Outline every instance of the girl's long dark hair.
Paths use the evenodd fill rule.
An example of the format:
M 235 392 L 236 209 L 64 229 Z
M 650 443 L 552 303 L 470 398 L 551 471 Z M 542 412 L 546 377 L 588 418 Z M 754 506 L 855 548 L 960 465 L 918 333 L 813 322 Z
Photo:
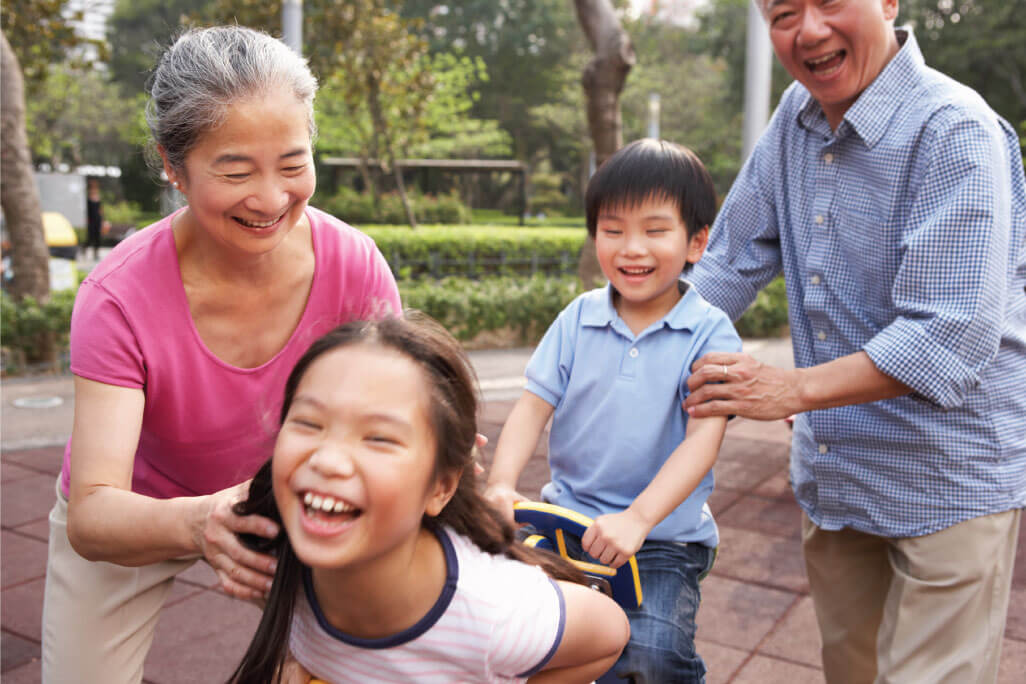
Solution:
M 431 391 L 431 420 L 437 442 L 435 474 L 462 471 L 454 496 L 434 520 L 469 538 L 483 551 L 539 566 L 552 578 L 585 584 L 584 575 L 557 555 L 518 543 L 513 529 L 481 495 L 474 464 L 478 405 L 474 372 L 460 345 L 444 328 L 423 314 L 407 311 L 404 318 L 344 324 L 316 341 L 297 363 L 286 383 L 280 422 L 285 420 L 298 386 L 310 365 L 325 352 L 361 343 L 376 344 L 400 352 L 418 364 L 427 374 Z M 252 549 L 277 556 L 277 569 L 260 624 L 245 655 L 229 681 L 233 684 L 263 684 L 281 681 L 281 670 L 288 652 L 289 631 L 295 601 L 302 582 L 302 565 L 293 552 L 283 527 L 275 539 L 243 535 L 242 540 Z M 268 460 L 254 476 L 247 499 L 234 507 L 238 515 L 260 514 L 282 525 L 271 486 L 271 466 Z

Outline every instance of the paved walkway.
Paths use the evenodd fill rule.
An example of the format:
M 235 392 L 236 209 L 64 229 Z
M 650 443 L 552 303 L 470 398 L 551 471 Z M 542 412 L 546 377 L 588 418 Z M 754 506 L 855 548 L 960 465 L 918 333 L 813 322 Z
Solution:
M 790 433 L 782 421 L 763 423 L 739 419 L 732 421 L 715 468 L 716 488 L 710 503 L 721 527 L 722 543 L 717 563 L 702 587 L 703 599 L 698 621 L 698 645 L 709 668 L 709 684 L 795 684 L 823 682 L 818 656 L 819 640 L 799 549 L 799 512 L 786 481 Z M 53 485 L 62 454 L 60 446 L 9 449 L 5 433 L 0 488 L 2 551 L 2 663 L 0 667 L 4 684 L 39 682 L 39 638 L 47 537 L 46 516 L 53 502 Z M 258 618 L 258 611 L 250 605 L 232 600 L 217 591 L 214 573 L 201 562 L 180 577 L 158 624 L 155 641 L 146 664 L 146 682 L 165 684 L 224 681 L 241 656 Z M 508 374 L 509 363 L 522 370 L 523 356 L 513 353 L 475 354 L 474 359 L 486 393 L 480 429 L 494 442 L 518 392 L 516 379 Z M 999 680 L 1003 684 L 1026 682 L 1026 526 L 1021 534 Z M 535 496 L 547 477 L 547 467 L 541 450 L 528 465 L 521 482 L 523 492 Z M 4 430 L 8 429 L 11 395 L 28 395 L 24 382 L 4 386 Z M 780 357 L 781 348 L 754 345 L 755 353 Z M 61 389 L 58 383 L 45 386 L 53 393 Z

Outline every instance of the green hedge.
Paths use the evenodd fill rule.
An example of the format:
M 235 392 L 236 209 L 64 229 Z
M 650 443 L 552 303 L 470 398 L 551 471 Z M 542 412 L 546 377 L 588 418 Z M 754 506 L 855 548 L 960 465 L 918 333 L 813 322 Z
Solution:
M 518 334 L 520 344 L 535 344 L 559 312 L 583 291 L 575 276 L 549 277 L 540 275 L 529 278 L 496 277 L 479 280 L 448 278 L 438 281 L 399 281 L 404 306 L 421 310 L 438 320 L 460 340 L 469 341 L 482 332 L 511 329 Z M 778 278 L 760 293 L 757 299 L 735 324 L 741 337 L 778 337 L 787 333 L 787 302 L 783 278 Z
M 395 276 L 401 279 L 438 278 L 450 276 L 471 277 L 506 275 L 532 276 L 540 273 L 555 276 L 576 272 L 579 251 L 587 236 L 585 231 L 573 228 L 538 228 L 527 230 L 514 227 L 452 226 L 425 227 L 417 230 L 392 226 L 366 226 L 361 229 L 372 237 L 389 263 Z
M 408 225 L 408 221 L 400 196 L 396 193 L 386 193 L 381 195 L 379 205 L 376 209 L 372 197 L 369 193 L 360 193 L 350 188 L 343 187 L 334 196 L 318 196 L 311 204 L 353 225 L 380 224 Z M 471 210 L 454 194 L 433 196 L 410 193 L 408 197 L 417 222 L 425 224 L 468 224 L 472 219 Z
M 506 276 L 477 279 L 453 277 L 437 280 L 400 280 L 399 285 L 404 306 L 421 310 L 438 320 L 460 340 L 470 341 L 483 332 L 513 331 L 519 344 L 535 344 L 559 312 L 582 291 L 576 276 L 548 276 L 539 274 L 528 278 Z M 53 293 L 49 302 L 41 306 L 30 298 L 16 303 L 4 292 L 0 306 L 0 334 L 5 352 L 5 372 L 20 372 L 25 366 L 42 361 L 38 356 L 40 334 L 51 332 L 56 336 L 56 346 L 60 355 L 66 355 L 74 291 Z M 737 323 L 738 332 L 744 337 L 768 337 L 786 335 L 787 303 L 783 280 L 779 278 L 767 287 Z
M 54 336 L 54 346 L 60 358 L 67 351 L 71 316 L 76 292 L 72 289 L 53 293 L 47 303 L 41 305 L 31 296 L 16 302 L 5 292 L 0 295 L 0 336 L 4 351 L 4 371 L 8 373 L 19 373 L 25 366 L 50 362 L 40 356 L 42 346 L 41 337 L 52 332 Z
M 538 275 L 530 278 L 499 277 L 476 280 L 461 278 L 448 278 L 438 281 L 406 281 L 399 284 L 404 307 L 421 310 L 437 320 L 459 339 L 465 341 L 470 340 L 482 332 L 510 329 L 518 333 L 520 344 L 531 344 L 537 342 L 558 313 L 582 291 L 576 277 L 550 277 Z
M 788 335 L 788 305 L 785 284 L 783 277 L 778 277 L 757 294 L 756 299 L 736 323 L 736 327 L 741 337 L 779 337 Z

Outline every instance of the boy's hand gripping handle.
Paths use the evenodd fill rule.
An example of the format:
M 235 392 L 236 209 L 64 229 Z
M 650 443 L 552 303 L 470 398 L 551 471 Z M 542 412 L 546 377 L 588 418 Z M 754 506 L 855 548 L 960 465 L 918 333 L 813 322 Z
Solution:
M 600 591 L 603 585 L 609 588 L 612 598 L 625 608 L 635 609 L 642 604 L 642 589 L 636 560 L 633 556 L 617 570 L 602 564 L 571 558 L 566 549 L 565 534 L 569 533 L 580 538 L 593 521 L 588 517 L 569 509 L 541 502 L 523 501 L 514 504 L 514 518 L 516 522 L 530 524 L 538 532 L 525 540 L 527 545 L 554 551 L 596 581 Z

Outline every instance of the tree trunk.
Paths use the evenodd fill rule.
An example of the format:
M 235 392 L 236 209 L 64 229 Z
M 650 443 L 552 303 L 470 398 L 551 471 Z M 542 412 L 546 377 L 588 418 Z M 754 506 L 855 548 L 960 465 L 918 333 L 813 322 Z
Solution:
M 385 126 L 384 119 L 379 98 L 380 84 L 376 77 L 372 74 L 367 74 L 367 103 L 371 118 L 371 146 L 370 150 L 371 158 L 375 160 L 371 173 L 375 180 L 371 188 L 372 192 L 374 207 L 380 214 L 381 204 L 380 199 L 381 191 L 379 181 L 385 172 L 381 163 L 383 159 L 381 139 L 385 137 Z
M 582 71 L 582 85 L 585 93 L 589 128 L 595 152 L 597 168 L 622 145 L 622 122 L 619 98 L 628 74 L 635 62 L 635 53 L 629 37 L 622 27 L 610 0 L 574 0 L 578 20 L 595 54 Z M 594 287 L 602 277 L 595 255 L 594 243 L 590 238 L 580 254 L 578 274 L 585 288 Z
M 409 202 L 402 176 L 402 168 L 396 163 L 394 159 L 390 160 L 398 192 L 400 196 L 410 227 L 415 230 L 417 226 L 415 215 Z
M 42 303 L 49 299 L 49 257 L 42 226 L 41 207 L 33 171 L 25 126 L 24 84 L 19 63 L 4 34 L 0 46 L 0 118 L 2 122 L 0 133 L 0 198 L 11 243 L 11 262 L 14 278 L 9 288 L 12 297 L 19 299 L 27 295 Z

